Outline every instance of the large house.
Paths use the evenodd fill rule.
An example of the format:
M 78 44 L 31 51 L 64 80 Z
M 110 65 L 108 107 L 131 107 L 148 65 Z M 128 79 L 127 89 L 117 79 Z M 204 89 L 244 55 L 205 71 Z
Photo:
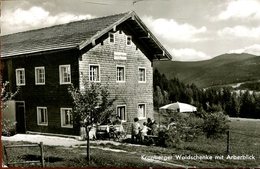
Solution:
M 148 29 L 136 14 L 135 12 L 129 12 L 93 19 L 73 22 L 65 24 L 34 30 L 7 35 L 1 37 L 1 56 L 3 72 L 3 81 L 10 81 L 10 91 L 15 91 L 18 85 L 20 90 L 14 101 L 11 101 L 3 117 L 12 117 L 17 123 L 17 132 L 34 132 L 79 135 L 79 130 L 73 125 L 72 108 L 73 108 L 72 99 L 68 92 L 67 88 L 72 84 L 78 88 L 82 88 L 82 78 L 85 77 L 87 81 L 95 83 L 108 84 L 111 95 L 118 95 L 117 99 L 114 103 L 115 114 L 118 114 L 123 121 L 128 122 L 132 122 L 135 117 L 145 121 L 148 117 L 153 118 L 153 73 L 152 64 L 153 60 L 171 59 L 171 55 L 167 51 Z

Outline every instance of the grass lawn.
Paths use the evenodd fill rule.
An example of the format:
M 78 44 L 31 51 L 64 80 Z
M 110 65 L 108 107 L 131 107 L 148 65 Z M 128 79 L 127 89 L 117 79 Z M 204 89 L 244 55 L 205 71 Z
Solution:
M 89 166 L 94 167 L 161 167 L 159 168 L 166 167 L 171 167 L 166 164 L 162 164 L 147 162 L 141 160 L 140 155 L 133 153 L 117 152 L 109 151 L 93 148 L 91 148 L 90 157 L 91 155 L 91 161 Z M 45 159 L 46 167 L 84 167 L 88 166 L 86 158 L 86 148 L 83 146 L 76 147 L 48 146 L 44 145 L 44 155 Z M 35 148 L 29 147 L 31 148 L 19 148 L 8 150 L 9 160 L 13 162 L 24 161 L 40 160 L 39 147 Z M 24 142 L 16 142 L 2 141 L 3 145 L 22 144 L 29 144 Z
M 234 155 L 238 156 L 245 155 L 253 155 L 256 160 L 242 160 L 226 159 L 227 156 L 226 151 L 226 136 L 218 139 L 208 139 L 203 136 L 192 142 L 185 142 L 176 148 L 167 148 L 151 146 L 139 146 L 127 144 L 116 145 L 111 143 L 103 144 L 97 144 L 94 142 L 91 143 L 91 161 L 90 166 L 95 167 L 160 167 L 158 168 L 167 167 L 176 167 L 179 165 L 193 167 L 251 167 L 260 167 L 260 159 L 259 155 L 260 149 L 260 139 L 259 135 L 260 127 L 260 121 L 232 120 L 230 124 L 230 141 L 231 151 L 230 155 Z M 87 161 L 85 160 L 86 154 L 86 147 L 81 145 L 82 146 L 70 147 L 60 147 L 46 146 L 44 147 L 46 165 L 49 167 L 87 167 Z M 27 148 L 21 151 L 21 149 L 11 153 L 11 157 L 15 159 L 30 160 L 39 158 L 39 154 L 38 149 L 36 150 L 32 148 Z M 212 156 L 213 159 L 208 160 L 190 159 L 185 159 L 181 160 L 176 158 L 176 155 L 182 155 L 186 157 L 190 156 L 205 157 L 205 155 Z M 145 156 L 150 158 L 163 157 L 167 157 L 164 163 L 148 162 L 141 159 Z M 101 149 L 103 148 L 121 150 L 121 152 L 117 152 Z M 11 142 L 3 141 L 3 145 L 10 144 L 19 144 L 16 142 Z M 217 155 L 224 158 L 222 159 L 214 159 Z

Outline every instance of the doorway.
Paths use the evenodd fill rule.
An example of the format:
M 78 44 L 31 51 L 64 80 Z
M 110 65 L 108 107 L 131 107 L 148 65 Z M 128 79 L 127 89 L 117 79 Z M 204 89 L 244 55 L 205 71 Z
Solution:
M 25 103 L 23 101 L 20 101 L 16 102 L 16 123 L 17 121 L 16 126 L 16 132 L 19 133 L 25 133 L 26 129 L 25 131 Z

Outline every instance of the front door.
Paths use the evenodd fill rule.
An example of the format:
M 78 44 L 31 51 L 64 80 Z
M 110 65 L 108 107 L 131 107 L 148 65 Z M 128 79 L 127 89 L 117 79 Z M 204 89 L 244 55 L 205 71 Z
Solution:
M 24 102 L 16 102 L 16 123 L 17 121 L 16 126 L 16 132 L 19 133 L 25 133 L 25 106 Z

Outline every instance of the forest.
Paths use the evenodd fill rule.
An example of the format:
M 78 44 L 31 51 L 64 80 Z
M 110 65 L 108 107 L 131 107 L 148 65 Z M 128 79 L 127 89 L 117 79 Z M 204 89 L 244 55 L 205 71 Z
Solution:
M 160 73 L 156 68 L 153 75 L 154 99 L 154 104 L 155 110 L 162 106 L 166 104 L 172 103 L 177 101 L 185 103 L 191 104 L 197 107 L 199 112 L 207 112 L 222 111 L 226 114 L 231 117 L 235 117 L 250 118 L 260 119 L 260 94 L 255 91 L 243 90 L 235 90 L 230 87 L 219 87 L 203 88 L 199 88 L 194 84 L 185 84 L 177 78 L 167 79 L 165 75 Z

